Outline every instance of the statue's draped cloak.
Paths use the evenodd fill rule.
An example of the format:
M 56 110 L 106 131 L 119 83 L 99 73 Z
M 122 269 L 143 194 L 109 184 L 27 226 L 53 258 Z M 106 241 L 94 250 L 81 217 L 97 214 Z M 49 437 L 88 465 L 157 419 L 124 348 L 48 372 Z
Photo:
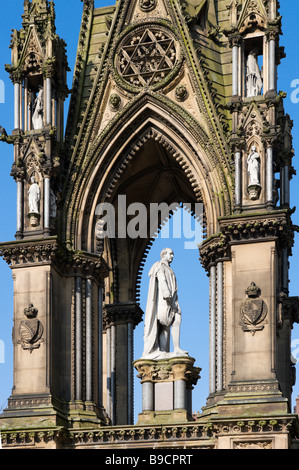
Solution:
M 154 358 L 155 354 L 159 354 L 159 324 L 165 327 L 170 327 L 172 324 L 176 313 L 181 313 L 178 301 L 177 288 L 177 283 L 175 275 L 171 267 L 163 259 L 153 265 L 149 273 L 150 278 L 147 303 L 145 315 L 144 334 L 144 346 L 143 357 L 150 357 Z M 166 298 L 171 298 L 171 305 L 167 304 Z

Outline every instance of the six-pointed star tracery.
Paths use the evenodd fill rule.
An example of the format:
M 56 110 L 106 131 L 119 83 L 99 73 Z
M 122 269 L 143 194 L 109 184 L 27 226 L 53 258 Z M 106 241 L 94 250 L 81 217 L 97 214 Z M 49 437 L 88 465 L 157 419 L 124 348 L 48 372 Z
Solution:
M 119 59 L 119 71 L 123 78 L 131 84 L 135 86 L 146 86 L 153 85 L 164 79 L 170 71 L 173 70 L 177 60 L 177 54 L 175 46 L 174 39 L 168 36 L 165 32 L 157 30 L 151 30 L 147 28 L 143 31 L 131 37 L 121 48 Z

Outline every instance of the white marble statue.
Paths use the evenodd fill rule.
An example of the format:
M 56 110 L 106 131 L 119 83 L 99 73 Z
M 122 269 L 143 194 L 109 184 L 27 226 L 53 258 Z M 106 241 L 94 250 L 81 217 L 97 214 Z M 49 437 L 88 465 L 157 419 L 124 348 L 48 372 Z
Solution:
M 29 208 L 29 213 L 32 214 L 39 214 L 39 207 L 41 196 L 41 192 L 38 183 L 37 184 L 36 179 L 33 175 L 31 178 L 31 185 L 28 192 Z
M 149 273 L 150 280 L 146 310 L 145 314 L 144 335 L 144 348 L 142 358 L 153 359 L 159 359 L 180 356 L 188 356 L 188 353 L 180 348 L 180 335 L 181 313 L 180 307 L 178 301 L 177 284 L 176 277 L 170 265 L 174 256 L 173 251 L 169 248 L 164 248 L 161 253 L 161 260 L 155 263 L 152 267 Z M 173 343 L 174 352 L 170 354 L 170 329 Z
M 33 128 L 34 130 L 43 128 L 44 124 L 44 112 L 43 93 L 43 89 L 41 88 L 34 102 L 33 107 L 33 113 L 32 120 Z
M 252 146 L 250 154 L 248 156 L 247 161 L 249 178 L 249 182 L 248 186 L 255 185 L 260 185 L 260 157 L 257 151 L 255 146 Z
M 257 50 L 253 49 L 248 55 L 246 66 L 246 96 L 248 97 L 261 95 L 263 84 L 262 73 L 259 66 L 257 56 Z

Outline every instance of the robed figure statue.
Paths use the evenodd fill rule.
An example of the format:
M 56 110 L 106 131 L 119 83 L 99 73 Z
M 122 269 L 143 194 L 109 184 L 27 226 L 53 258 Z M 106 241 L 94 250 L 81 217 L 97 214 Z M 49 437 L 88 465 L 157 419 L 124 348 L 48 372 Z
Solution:
M 145 314 L 144 335 L 144 349 L 142 358 L 155 359 L 159 359 L 178 356 L 188 356 L 188 353 L 180 348 L 180 337 L 181 311 L 178 300 L 177 285 L 176 277 L 170 265 L 173 260 L 174 254 L 170 248 L 162 249 L 161 256 L 161 260 L 155 263 L 152 267 L 149 273 L 150 278 L 147 305 Z M 172 337 L 174 352 L 170 354 L 170 333 Z
M 246 96 L 249 97 L 257 96 L 261 95 L 262 90 L 263 86 L 263 81 L 262 72 L 259 67 L 258 60 L 257 50 L 253 49 L 248 55 L 246 67 Z

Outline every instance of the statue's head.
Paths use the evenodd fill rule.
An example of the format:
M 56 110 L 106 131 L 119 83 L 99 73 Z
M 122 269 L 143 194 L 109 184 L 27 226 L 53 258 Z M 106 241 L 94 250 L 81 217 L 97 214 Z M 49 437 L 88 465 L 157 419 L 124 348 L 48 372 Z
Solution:
M 253 151 L 251 152 L 256 152 L 256 146 L 254 146 L 256 145 L 252 146 L 251 150 Z
M 172 249 L 168 248 L 164 248 L 161 252 L 160 255 L 162 260 L 164 260 L 170 264 L 173 260 L 174 254 Z
M 36 180 L 35 176 L 32 176 L 31 178 L 31 182 L 32 184 L 36 183 Z

